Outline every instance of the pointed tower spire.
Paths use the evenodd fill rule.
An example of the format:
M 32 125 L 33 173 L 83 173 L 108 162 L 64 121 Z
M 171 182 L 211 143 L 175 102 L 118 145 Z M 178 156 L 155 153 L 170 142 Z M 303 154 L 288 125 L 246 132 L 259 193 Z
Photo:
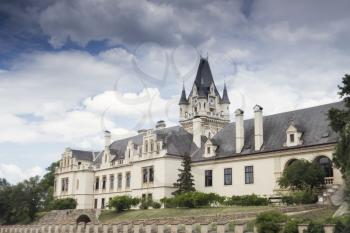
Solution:
M 221 103 L 228 104 L 230 104 L 230 102 L 227 91 L 226 83 L 224 83 L 224 87 L 222 99 Z
M 187 98 L 186 99 L 186 94 L 184 82 L 183 83 L 183 87 L 181 97 L 179 102 L 180 106 L 182 104 L 189 104 Z

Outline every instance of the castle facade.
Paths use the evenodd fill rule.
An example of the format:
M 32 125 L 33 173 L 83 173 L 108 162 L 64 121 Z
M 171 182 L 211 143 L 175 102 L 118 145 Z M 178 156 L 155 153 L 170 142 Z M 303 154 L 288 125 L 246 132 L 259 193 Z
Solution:
M 201 58 L 195 80 L 188 96 L 183 88 L 179 104 L 179 126 L 167 127 L 164 121 L 159 121 L 153 129 L 142 130 L 135 136 L 115 141 L 111 141 L 111 132 L 105 131 L 105 148 L 100 152 L 75 150 L 69 148 L 64 151 L 55 174 L 54 197 L 59 198 L 73 197 L 77 200 L 79 209 L 105 208 L 112 197 L 119 195 L 127 195 L 152 199 L 158 201 L 164 197 L 169 197 L 175 189 L 173 185 L 178 177 L 178 170 L 181 166 L 182 157 L 187 153 L 192 159 L 192 173 L 194 177 L 196 190 L 204 192 L 213 192 L 227 196 L 252 194 L 274 196 L 282 191 L 277 182 L 284 169 L 298 159 L 304 159 L 319 163 L 326 173 L 325 183 L 330 186 L 339 185 L 343 182 L 339 171 L 332 166 L 332 154 L 338 139 L 337 135 L 329 126 L 327 115 L 329 108 L 343 108 L 344 104 L 340 102 L 266 116 L 263 115 L 263 107 L 257 105 L 252 108 L 254 115 L 253 119 L 245 119 L 243 109 L 234 110 L 235 122 L 230 122 L 230 102 L 225 85 L 221 95 L 215 84 L 207 59 Z

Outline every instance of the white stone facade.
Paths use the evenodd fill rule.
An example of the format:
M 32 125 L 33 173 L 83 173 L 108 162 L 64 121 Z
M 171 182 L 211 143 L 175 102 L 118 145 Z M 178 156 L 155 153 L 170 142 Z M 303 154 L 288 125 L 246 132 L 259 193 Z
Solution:
M 169 197 L 174 190 L 173 184 L 178 179 L 178 170 L 181 166 L 182 156 L 187 152 L 193 159 L 192 172 L 194 177 L 196 190 L 204 192 L 214 192 L 225 196 L 253 194 L 272 196 L 277 195 L 281 190 L 276 182 L 282 173 L 284 168 L 296 159 L 304 159 L 321 163 L 328 175 L 326 184 L 342 184 L 341 172 L 331 166 L 332 155 L 336 141 L 336 137 L 328 128 L 328 123 L 319 115 L 328 106 L 318 109 L 302 110 L 298 112 L 284 113 L 275 116 L 263 117 L 263 108 L 257 104 L 252 110 L 254 114 L 254 119 L 244 120 L 244 112 L 239 109 L 235 111 L 236 123 L 230 123 L 230 113 L 226 85 L 221 97 L 212 79 L 208 61 L 202 59 L 199 68 L 196 80 L 188 97 L 184 89 L 179 103 L 180 121 L 181 126 L 166 129 L 164 121 L 157 122 L 156 128 L 142 131 L 137 136 L 113 142 L 109 132 L 105 131 L 105 147 L 103 151 L 98 153 L 68 149 L 64 152 L 55 176 L 55 198 L 73 197 L 78 201 L 78 209 L 107 208 L 109 199 L 117 195 L 128 195 L 136 197 L 152 198 L 157 201 L 164 197 Z

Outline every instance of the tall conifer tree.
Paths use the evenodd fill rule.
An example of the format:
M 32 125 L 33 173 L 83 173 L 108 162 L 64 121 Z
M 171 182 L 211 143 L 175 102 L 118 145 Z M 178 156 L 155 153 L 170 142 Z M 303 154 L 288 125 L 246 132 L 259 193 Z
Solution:
M 174 186 L 178 189 L 171 194 L 176 195 L 188 192 L 195 191 L 194 185 L 194 181 L 193 176 L 191 172 L 191 157 L 187 154 L 186 153 L 183 157 L 182 164 L 183 169 L 178 169 L 179 173 L 180 172 L 178 176 L 179 177 L 176 183 L 174 183 Z

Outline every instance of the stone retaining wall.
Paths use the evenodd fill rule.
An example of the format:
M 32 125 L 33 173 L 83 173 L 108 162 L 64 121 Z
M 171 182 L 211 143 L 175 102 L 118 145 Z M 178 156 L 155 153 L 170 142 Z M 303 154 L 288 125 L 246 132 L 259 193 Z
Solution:
M 238 223 L 220 222 L 222 223 L 200 224 L 178 224 L 174 225 L 162 224 L 122 224 L 113 224 L 109 225 L 105 224 L 86 224 L 54 225 L 28 225 L 0 226 L 0 233 L 244 233 L 246 228 L 246 223 Z M 334 233 L 334 225 L 324 225 L 325 233 Z M 307 225 L 301 223 L 298 227 L 298 232 L 303 233 L 307 229 Z M 255 226 L 253 233 L 257 233 L 258 232 Z
M 75 224 L 78 222 L 76 222 L 79 217 L 80 216 L 84 215 L 88 216 L 92 224 L 97 224 L 99 223 L 98 218 L 100 214 L 101 210 L 89 209 L 75 209 L 71 210 L 54 210 L 49 212 L 44 216 L 34 223 L 36 225 L 56 225 L 54 224 L 62 225 L 71 224 Z

